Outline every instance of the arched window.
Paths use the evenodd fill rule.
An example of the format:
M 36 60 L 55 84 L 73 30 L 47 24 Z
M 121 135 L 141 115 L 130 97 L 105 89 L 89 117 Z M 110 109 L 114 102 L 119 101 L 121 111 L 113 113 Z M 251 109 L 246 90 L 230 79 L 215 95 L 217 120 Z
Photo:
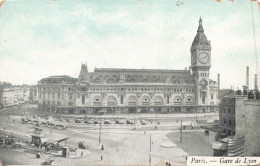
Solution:
M 178 96 L 174 97 L 174 104 L 182 104 L 182 100 L 181 96 Z
M 136 106 L 138 104 L 138 100 L 136 96 L 131 96 L 129 97 L 128 97 L 127 101 L 128 105 L 132 106 Z
M 163 98 L 160 96 L 154 96 L 153 101 L 155 106 L 156 105 L 162 105 L 163 103 Z
M 117 105 L 117 101 L 115 97 L 113 96 L 108 96 L 107 99 L 107 106 L 116 106 Z
M 93 102 L 93 106 L 102 106 L 103 100 L 101 96 L 94 96 L 92 102 Z
M 192 96 L 188 96 L 187 98 L 186 96 L 185 103 L 188 104 L 193 104 L 193 97 Z
M 100 78 L 96 78 L 94 81 L 94 83 L 100 83 Z
M 150 105 L 150 97 L 148 96 L 142 96 L 141 99 L 141 105 Z

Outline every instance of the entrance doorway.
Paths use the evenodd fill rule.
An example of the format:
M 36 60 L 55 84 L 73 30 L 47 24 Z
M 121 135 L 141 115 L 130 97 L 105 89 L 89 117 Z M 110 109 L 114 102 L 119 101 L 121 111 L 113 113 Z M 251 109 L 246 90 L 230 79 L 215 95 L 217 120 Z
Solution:
M 155 109 L 155 113 L 161 113 L 162 110 L 161 107 L 155 107 L 154 111 Z
M 113 114 L 115 109 L 116 108 L 108 107 L 107 109 L 107 113 L 109 113 Z
M 101 108 L 99 107 L 97 108 L 93 108 L 94 115 L 95 114 L 97 114 L 100 110 L 101 112 Z
M 174 112 L 181 112 L 181 107 L 174 107 Z
M 128 110 L 129 113 L 136 113 L 136 107 L 130 107 Z
M 83 109 L 81 109 L 80 112 L 80 114 L 85 114 L 87 112 Z

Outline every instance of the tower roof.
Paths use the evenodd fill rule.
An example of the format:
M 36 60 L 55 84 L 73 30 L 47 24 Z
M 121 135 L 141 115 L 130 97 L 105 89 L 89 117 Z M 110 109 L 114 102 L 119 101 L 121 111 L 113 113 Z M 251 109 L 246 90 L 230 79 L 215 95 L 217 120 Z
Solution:
M 81 65 L 81 69 L 80 73 L 78 77 L 78 82 L 83 82 L 87 83 L 88 82 L 87 73 L 88 75 L 87 62 L 86 65 L 84 64 Z
M 208 45 L 210 44 L 208 40 L 207 39 L 206 35 L 204 34 L 204 30 L 202 24 L 202 20 L 200 16 L 198 31 L 197 29 L 197 34 L 194 39 L 192 45 L 192 46 L 197 45 L 203 44 Z

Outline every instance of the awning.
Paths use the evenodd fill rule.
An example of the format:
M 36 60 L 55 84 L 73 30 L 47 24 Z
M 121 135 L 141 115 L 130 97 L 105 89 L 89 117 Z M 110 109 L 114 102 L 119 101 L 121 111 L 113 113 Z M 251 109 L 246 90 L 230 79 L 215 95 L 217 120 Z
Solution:
M 59 143 L 61 143 L 59 142 L 65 141 L 70 138 L 64 138 L 62 139 L 55 141 Z
M 213 142 L 212 147 L 213 149 L 218 150 L 227 150 L 228 148 L 228 147 L 227 143 L 217 142 Z

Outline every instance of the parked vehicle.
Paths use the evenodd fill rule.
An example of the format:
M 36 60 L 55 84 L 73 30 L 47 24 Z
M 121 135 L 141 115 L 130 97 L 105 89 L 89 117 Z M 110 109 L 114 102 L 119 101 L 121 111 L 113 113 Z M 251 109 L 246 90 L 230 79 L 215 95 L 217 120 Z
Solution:
M 42 163 L 42 165 L 52 165 L 52 163 L 56 160 L 48 158 L 47 158 L 45 162 Z
M 39 121 L 35 120 L 31 122 L 35 125 L 39 124 Z
M 98 121 L 94 121 L 94 124 L 102 124 Z
M 133 124 L 135 123 L 129 120 L 128 121 L 127 119 L 126 124 Z
M 65 129 L 68 127 L 65 125 L 56 125 L 55 128 L 64 130 Z
M 81 149 L 87 149 L 87 147 L 84 142 L 80 141 L 79 143 L 78 141 L 78 148 Z
M 31 120 L 30 120 L 26 118 L 22 118 L 21 121 L 22 119 L 22 123 L 27 123 L 27 124 L 31 123 Z
M 106 112 L 102 111 L 99 111 L 98 110 L 97 115 L 102 115 Z
M 35 127 L 35 131 L 34 129 L 35 133 L 41 133 L 42 131 L 43 130 L 37 127 Z
M 20 140 L 19 142 L 15 140 L 13 136 L 12 135 L 7 137 L 6 137 L 4 141 L 4 144 L 10 148 L 20 148 L 21 146 Z
M 141 120 L 140 123 L 142 125 L 146 125 L 147 123 Z
M 118 120 L 117 121 L 116 119 L 115 124 L 123 124 L 123 122 Z
M 110 120 L 106 120 L 105 119 L 104 124 L 111 124 Z
M 41 122 L 40 126 L 46 126 L 48 124 L 45 122 Z

